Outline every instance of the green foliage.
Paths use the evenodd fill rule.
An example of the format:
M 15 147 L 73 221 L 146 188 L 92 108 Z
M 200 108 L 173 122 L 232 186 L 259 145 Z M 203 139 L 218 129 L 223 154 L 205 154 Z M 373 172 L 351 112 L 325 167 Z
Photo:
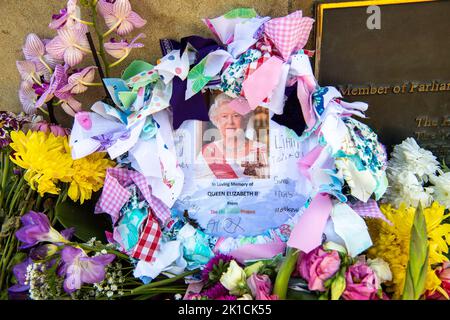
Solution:
M 87 201 L 82 205 L 75 203 L 69 199 L 57 205 L 55 209 L 55 213 L 59 222 L 66 228 L 74 227 L 76 236 L 83 241 L 87 242 L 93 237 L 95 237 L 103 242 L 106 242 L 105 230 L 111 230 L 111 223 L 105 214 L 94 214 L 94 201 Z
M 411 234 L 409 255 L 409 259 L 406 272 L 404 291 L 402 297 L 403 300 L 418 300 L 424 292 L 428 265 L 428 257 L 429 253 L 426 223 L 421 204 L 420 203 L 416 210 L 413 225 L 411 230 Z

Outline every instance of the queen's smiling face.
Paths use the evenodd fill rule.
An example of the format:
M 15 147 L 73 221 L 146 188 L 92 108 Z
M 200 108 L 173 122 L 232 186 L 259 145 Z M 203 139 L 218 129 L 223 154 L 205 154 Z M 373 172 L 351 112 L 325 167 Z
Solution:
M 225 139 L 233 138 L 239 135 L 243 131 L 244 121 L 243 116 L 238 113 L 229 107 L 228 102 L 223 102 L 218 106 L 218 110 L 215 116 L 214 123 L 218 128 L 220 132 L 222 137 Z

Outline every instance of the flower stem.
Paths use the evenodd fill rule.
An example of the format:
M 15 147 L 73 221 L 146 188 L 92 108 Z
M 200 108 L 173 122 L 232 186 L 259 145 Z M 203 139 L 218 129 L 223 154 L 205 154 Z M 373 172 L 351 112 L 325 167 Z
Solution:
M 106 77 L 110 77 L 109 72 L 108 63 L 105 52 L 104 45 L 104 39 L 103 37 L 97 21 L 97 9 L 96 7 L 97 1 L 92 1 L 91 6 L 92 18 L 93 26 L 97 35 L 99 46 L 99 55 L 102 60 L 103 64 L 105 68 L 105 73 Z
M 71 15 L 70 17 L 75 20 L 79 22 L 80 23 L 90 26 L 93 26 L 94 25 L 93 22 L 86 21 L 78 18 L 75 16 Z
M 136 294 L 145 292 L 146 293 L 148 292 L 150 288 L 153 288 L 169 284 L 174 282 L 185 277 L 193 274 L 199 271 L 198 269 L 194 269 L 196 270 L 189 271 L 169 279 L 162 280 L 144 285 L 138 287 L 132 290 L 131 293 Z
M 103 39 L 107 37 L 109 35 L 122 23 L 122 19 L 119 19 L 109 30 L 102 35 L 102 37 Z
M 294 269 L 299 255 L 299 250 L 292 248 L 288 248 L 285 259 L 282 264 L 276 278 L 274 286 L 273 294 L 277 295 L 280 300 L 285 300 L 287 295 L 288 283 L 291 275 Z
M 128 57 L 131 50 L 128 50 L 126 54 L 118 60 L 108 66 L 108 68 L 112 68 L 118 65 L 122 62 Z

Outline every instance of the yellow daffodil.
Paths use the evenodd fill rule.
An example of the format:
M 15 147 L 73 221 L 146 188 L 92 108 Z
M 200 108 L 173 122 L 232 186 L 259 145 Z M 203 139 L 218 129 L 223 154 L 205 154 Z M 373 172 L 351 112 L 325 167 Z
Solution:
M 389 205 L 385 204 L 380 207 L 385 216 L 393 223 L 391 225 L 381 220 L 375 220 L 371 219 L 367 221 L 374 245 L 368 252 L 369 257 L 374 258 L 380 258 L 388 262 L 392 273 L 392 281 L 387 282 L 388 288 L 387 292 L 392 292 L 394 300 L 400 298 L 403 291 L 405 281 L 406 267 L 408 262 L 409 256 L 410 235 L 416 209 L 412 207 L 407 207 L 403 204 L 397 209 Z M 443 254 L 448 252 L 448 247 L 450 244 L 450 224 L 442 222 L 450 215 L 445 215 L 445 207 L 435 202 L 430 207 L 423 209 L 427 227 L 429 250 L 428 271 L 426 279 L 426 290 L 433 292 L 440 289 L 441 282 L 432 268 L 433 265 L 449 260 Z

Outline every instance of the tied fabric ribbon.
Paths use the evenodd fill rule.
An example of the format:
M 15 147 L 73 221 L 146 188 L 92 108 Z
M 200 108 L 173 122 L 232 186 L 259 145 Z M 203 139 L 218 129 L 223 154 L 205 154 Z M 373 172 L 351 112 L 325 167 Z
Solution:
M 146 224 L 135 247 L 133 248 L 131 256 L 134 258 L 148 262 L 152 262 L 155 261 L 155 252 L 160 248 L 161 233 L 160 225 L 154 217 L 150 208 Z
M 152 209 L 160 223 L 164 225 L 167 220 L 170 216 L 170 209 L 161 202 L 158 198 L 152 196 L 150 187 L 148 185 L 145 177 L 138 172 L 131 170 L 119 168 L 108 168 L 106 174 L 104 185 L 100 198 L 95 207 L 95 213 L 100 213 L 105 212 L 111 216 L 114 224 L 116 223 L 119 218 L 121 208 L 127 203 L 131 196 L 131 194 L 126 188 L 132 184 L 135 184 L 143 197 Z

